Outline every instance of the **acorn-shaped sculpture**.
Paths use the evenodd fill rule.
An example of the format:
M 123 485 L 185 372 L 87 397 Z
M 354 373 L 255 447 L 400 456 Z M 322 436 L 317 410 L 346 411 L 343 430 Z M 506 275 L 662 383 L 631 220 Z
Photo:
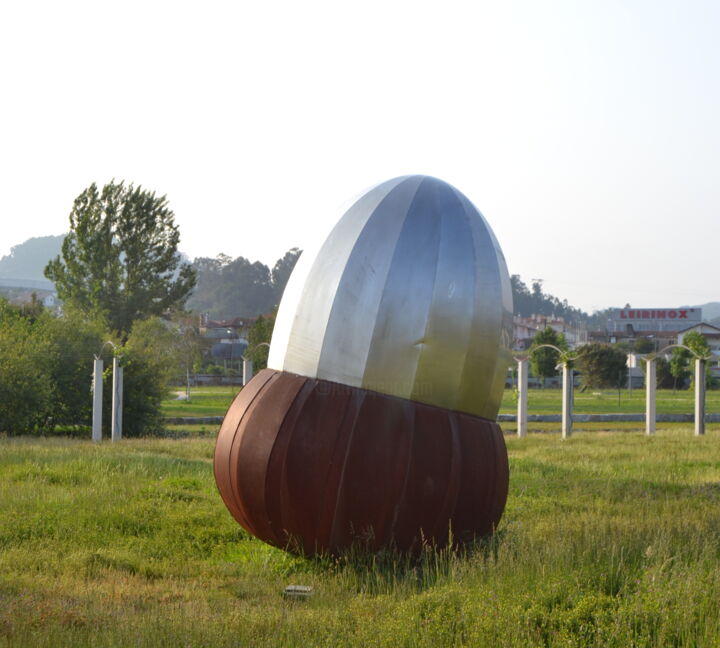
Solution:
M 510 359 L 512 296 L 505 261 L 496 239 L 481 214 L 460 191 L 441 181 L 424 175 L 392 179 L 367 192 L 349 208 L 316 252 L 304 251 L 291 276 L 281 303 L 271 343 L 268 365 L 245 386 L 230 407 L 219 432 L 214 459 L 215 478 L 223 500 L 234 517 L 250 533 L 271 544 L 304 554 L 339 553 L 356 544 L 370 551 L 390 546 L 401 551 L 417 551 L 425 542 L 439 547 L 492 533 L 502 514 L 508 490 L 508 458 L 501 430 L 495 421 Z

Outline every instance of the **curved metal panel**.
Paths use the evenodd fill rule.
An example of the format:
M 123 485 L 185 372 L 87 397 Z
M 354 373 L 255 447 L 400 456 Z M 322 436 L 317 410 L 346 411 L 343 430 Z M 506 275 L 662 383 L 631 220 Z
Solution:
M 463 194 L 440 180 L 423 176 L 407 176 L 383 183 L 360 198 L 345 214 L 314 257 L 301 258 L 284 294 L 272 342 L 269 366 L 313 378 L 319 378 L 494 419 L 500 404 L 506 369 L 510 361 L 512 302 L 508 273 L 500 247 L 482 215 Z
M 378 205 L 404 178 L 398 178 L 377 186 L 362 196 L 345 214 L 333 229 L 313 259 L 309 255 L 299 270 L 297 281 L 292 281 L 294 269 L 279 308 L 276 324 L 280 328 L 277 340 L 274 332 L 268 366 L 288 370 L 307 376 L 316 376 L 325 331 L 340 279 L 351 252 L 361 232 Z
M 219 433 L 214 458 L 216 483 L 227 508 L 243 527 L 265 542 L 300 553 L 341 553 L 356 543 L 373 551 L 386 546 L 409 552 L 421 550 L 423 541 L 440 548 L 452 541 L 456 543 L 492 533 L 500 520 L 506 500 L 509 477 L 507 454 L 501 428 L 491 421 L 382 394 L 283 372 L 263 370 L 247 385 L 232 404 Z
M 401 183 L 380 202 L 360 234 L 344 269 L 336 294 L 326 331 L 317 375 L 324 379 L 352 386 L 361 386 L 363 374 L 358 370 L 366 365 L 373 338 L 374 323 L 377 319 L 383 292 L 400 233 L 406 221 L 408 210 L 423 178 L 415 176 Z

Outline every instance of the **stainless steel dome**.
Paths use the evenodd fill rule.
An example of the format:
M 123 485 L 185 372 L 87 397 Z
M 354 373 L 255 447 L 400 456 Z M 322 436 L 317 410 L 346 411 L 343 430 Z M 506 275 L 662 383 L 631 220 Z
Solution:
M 496 239 L 482 215 L 463 194 L 443 181 L 428 176 L 409 176 L 392 179 L 371 189 L 349 208 L 316 252 L 307 251 L 302 255 L 288 283 L 278 314 L 268 364 L 270 368 L 404 398 L 495 420 L 500 404 L 510 353 L 512 326 L 512 296 L 505 260 Z

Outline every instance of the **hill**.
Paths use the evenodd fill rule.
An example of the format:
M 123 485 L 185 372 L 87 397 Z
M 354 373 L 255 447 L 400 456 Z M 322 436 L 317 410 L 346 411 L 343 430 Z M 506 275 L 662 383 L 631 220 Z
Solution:
M 52 284 L 44 277 L 43 270 L 48 262 L 60 253 L 65 234 L 55 236 L 47 236 L 31 238 L 22 243 L 12 247 L 9 255 L 3 256 L 0 260 L 0 278 L 7 280 L 20 280 L 33 283 L 33 287 L 41 288 L 45 287 L 52 288 Z

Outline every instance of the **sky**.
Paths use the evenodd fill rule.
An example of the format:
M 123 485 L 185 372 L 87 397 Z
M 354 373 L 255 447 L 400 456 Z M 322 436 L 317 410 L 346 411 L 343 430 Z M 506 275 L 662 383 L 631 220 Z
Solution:
M 180 249 L 191 257 L 227 254 L 271 264 L 292 246 L 303 248 L 325 235 L 350 204 L 369 187 L 396 176 L 418 173 L 440 177 L 465 193 L 491 223 L 510 269 L 527 283 L 543 278 L 545 290 L 587 311 L 613 306 L 666 307 L 720 300 L 718 268 L 720 181 L 720 4 L 714 0 L 531 0 L 306 2 L 63 1 L 0 3 L 0 257 L 27 238 L 65 232 L 73 200 L 89 183 L 123 179 L 167 196 L 181 233 Z

